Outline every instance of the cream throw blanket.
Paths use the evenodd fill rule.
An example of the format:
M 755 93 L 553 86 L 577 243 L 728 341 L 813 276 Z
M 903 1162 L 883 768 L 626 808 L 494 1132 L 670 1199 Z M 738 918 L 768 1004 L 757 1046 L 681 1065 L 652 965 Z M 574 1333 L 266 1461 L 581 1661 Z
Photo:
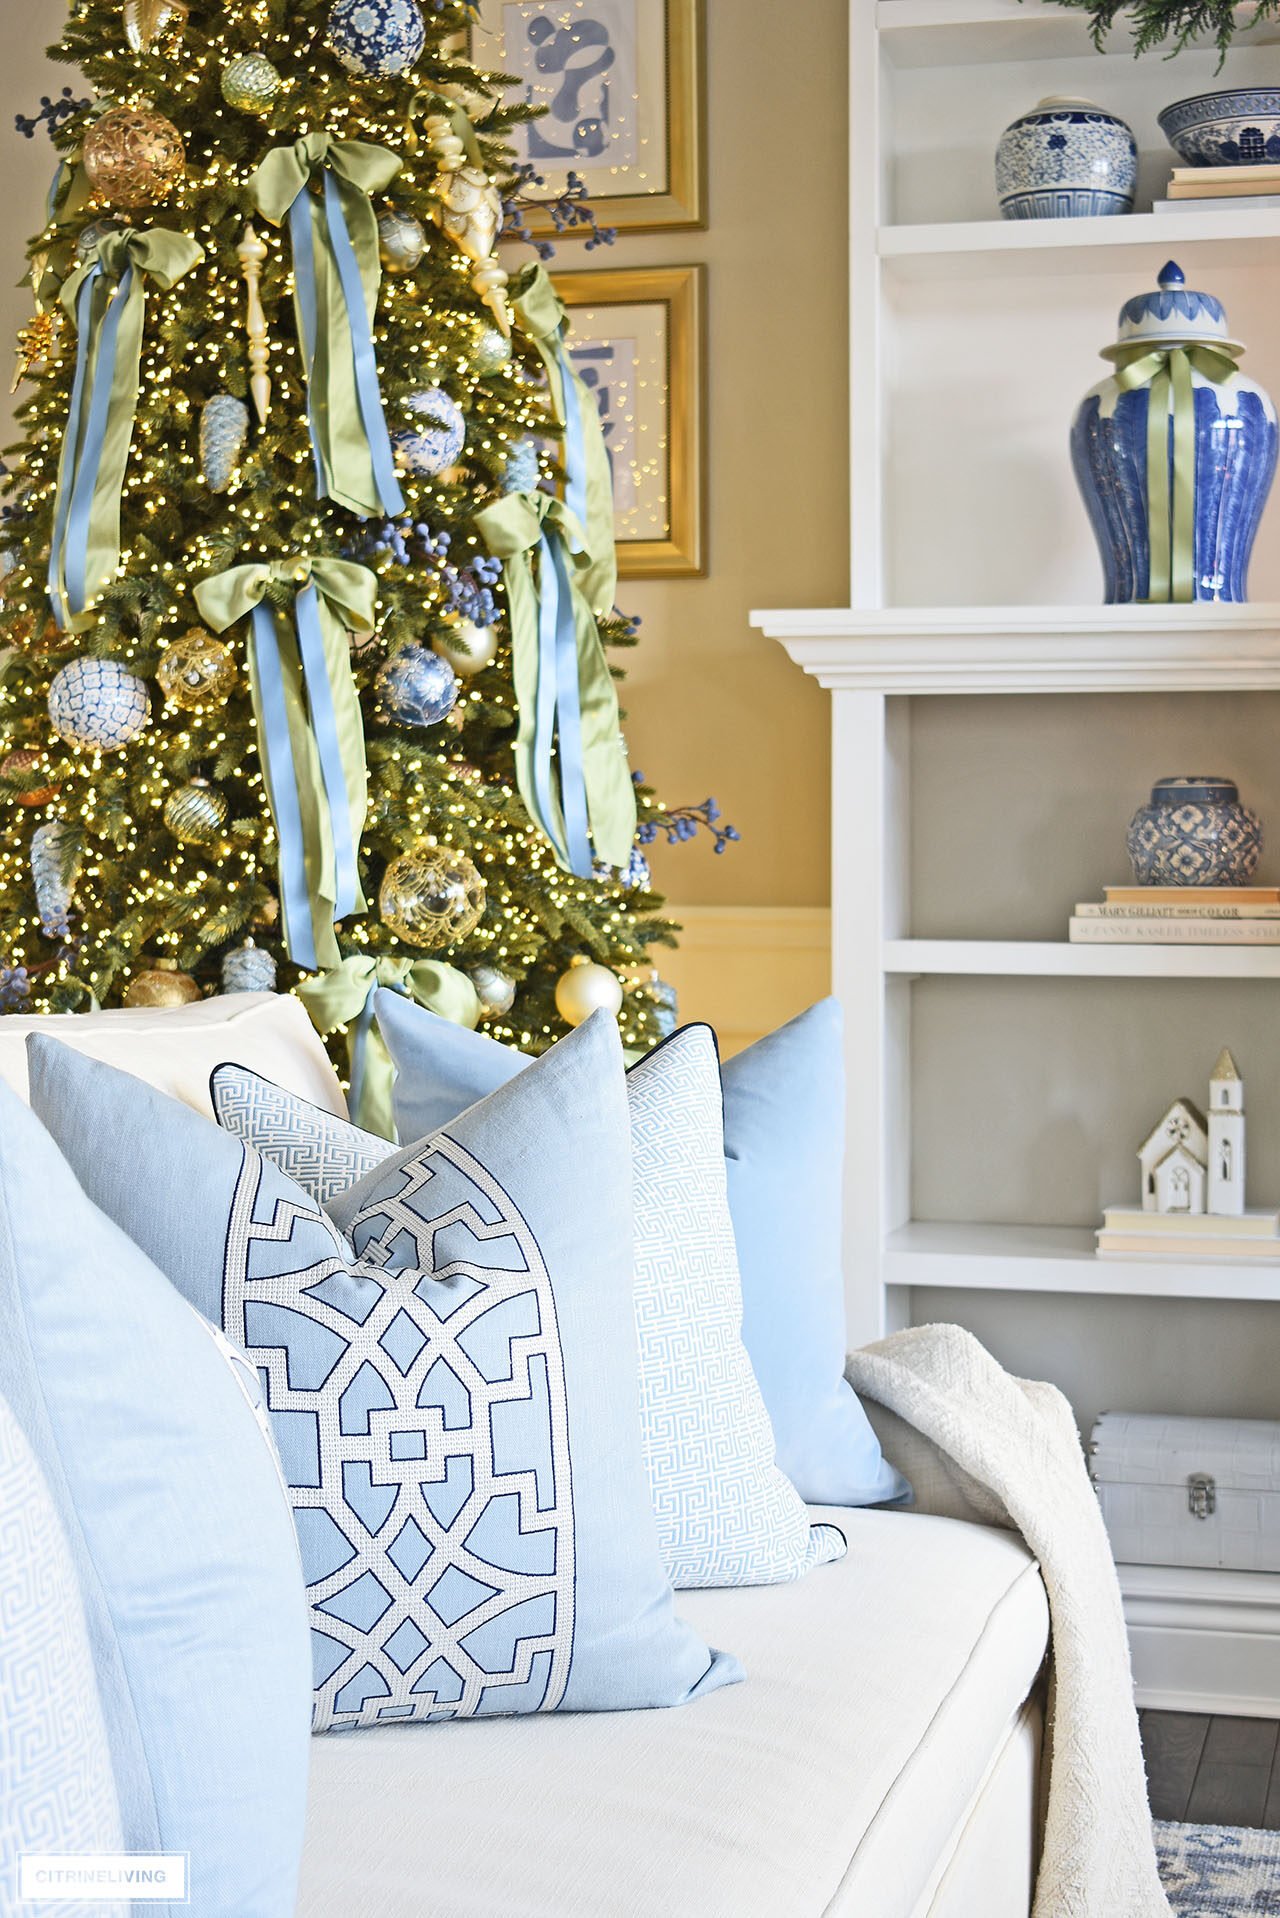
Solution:
M 1032 1918 L 1169 1918 L 1169 1905 L 1159 1884 L 1119 1588 L 1099 1507 L 1089 1482 L 1071 1409 L 1054 1386 L 1013 1378 L 962 1328 L 940 1324 L 909 1329 L 850 1356 L 846 1375 L 868 1408 L 888 1456 L 913 1481 L 917 1509 L 1017 1529 L 1040 1564 L 1052 1618 L 1052 1661 L 1042 1789 L 1043 1844 Z

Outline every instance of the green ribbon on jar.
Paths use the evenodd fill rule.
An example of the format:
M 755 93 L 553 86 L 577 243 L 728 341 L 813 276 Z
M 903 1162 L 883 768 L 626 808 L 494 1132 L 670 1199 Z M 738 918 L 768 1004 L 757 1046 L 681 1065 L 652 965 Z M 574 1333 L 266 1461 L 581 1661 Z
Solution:
M 1187 603 L 1196 599 L 1195 556 L 1196 436 L 1193 371 L 1218 385 L 1237 372 L 1237 357 L 1223 345 L 1193 344 L 1150 347 L 1136 343 L 1123 357 L 1117 356 L 1115 379 L 1121 393 L 1149 387 L 1147 422 L 1147 489 L 1149 556 L 1148 603 Z

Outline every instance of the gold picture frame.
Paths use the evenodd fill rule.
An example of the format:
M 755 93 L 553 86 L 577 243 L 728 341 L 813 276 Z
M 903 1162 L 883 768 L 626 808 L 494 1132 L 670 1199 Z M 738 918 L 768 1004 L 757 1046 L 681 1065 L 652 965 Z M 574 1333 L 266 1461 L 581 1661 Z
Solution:
M 615 524 L 621 578 L 693 577 L 705 573 L 703 415 L 705 268 L 700 265 L 555 273 L 555 286 L 571 315 L 568 351 L 582 377 L 597 398 L 614 472 Z
M 509 97 L 547 106 L 548 114 L 513 131 L 518 160 L 531 163 L 546 182 L 536 193 L 561 193 L 569 170 L 579 174 L 601 225 L 633 232 L 705 228 L 705 39 L 704 0 L 478 0 L 470 41 L 471 58 L 479 68 L 516 77 Z M 538 236 L 557 233 L 551 215 L 527 210 L 528 228 Z M 560 238 L 586 237 L 590 229 L 569 227 Z

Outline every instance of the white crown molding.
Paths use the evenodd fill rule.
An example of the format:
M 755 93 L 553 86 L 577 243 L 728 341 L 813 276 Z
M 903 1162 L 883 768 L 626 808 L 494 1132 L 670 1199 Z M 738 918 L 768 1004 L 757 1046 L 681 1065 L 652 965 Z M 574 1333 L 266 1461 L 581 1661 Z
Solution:
M 1072 608 L 1001 607 L 786 610 L 752 612 L 751 623 L 782 645 L 792 660 L 828 689 L 907 694 L 1253 690 L 1280 689 L 1280 604 Z

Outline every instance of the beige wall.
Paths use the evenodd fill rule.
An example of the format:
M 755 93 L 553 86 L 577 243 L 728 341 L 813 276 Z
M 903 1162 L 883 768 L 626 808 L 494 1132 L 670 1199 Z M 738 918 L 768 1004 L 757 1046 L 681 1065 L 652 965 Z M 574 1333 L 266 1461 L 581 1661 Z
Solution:
M 622 583 L 620 602 L 645 621 L 626 692 L 633 760 L 673 803 L 717 797 L 744 840 L 719 858 L 695 845 L 655 854 L 656 877 L 675 901 L 698 905 L 812 906 L 828 899 L 828 765 L 826 697 L 746 622 L 751 606 L 847 603 L 846 0 L 792 0 L 784 21 L 766 0 L 707 0 L 709 229 L 698 233 L 622 237 L 608 253 L 561 248 L 562 266 L 706 262 L 708 270 L 708 575 L 704 579 Z M 0 219 L 0 373 L 8 373 L 8 343 L 30 309 L 27 291 L 16 288 L 25 240 L 37 226 L 53 163 L 43 129 L 29 142 L 12 133 L 13 114 L 33 111 L 43 93 L 57 94 L 69 75 L 44 61 L 41 48 L 56 28 L 56 9 L 0 0 L 0 147 L 5 161 Z

